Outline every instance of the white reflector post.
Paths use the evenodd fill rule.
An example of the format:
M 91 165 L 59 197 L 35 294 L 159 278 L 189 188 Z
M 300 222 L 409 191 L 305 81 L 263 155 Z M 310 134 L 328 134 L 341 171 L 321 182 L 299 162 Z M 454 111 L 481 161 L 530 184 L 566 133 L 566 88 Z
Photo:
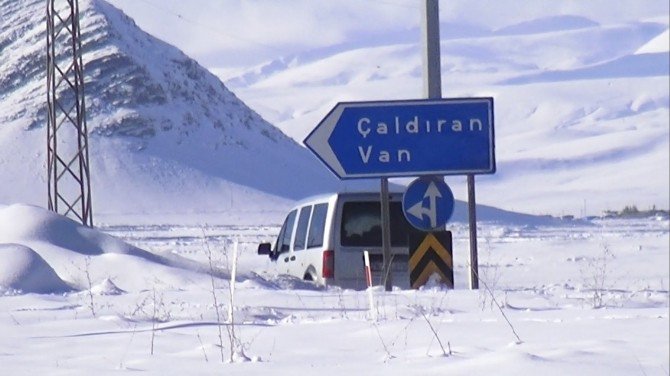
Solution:
M 375 308 L 374 303 L 372 285 L 372 280 L 370 262 L 369 257 L 369 253 L 366 249 L 363 254 L 364 256 L 364 261 L 365 275 L 368 293 L 370 314 L 373 320 L 376 321 L 377 317 Z
M 369 253 L 366 249 L 364 252 L 364 262 L 365 270 L 366 284 L 369 289 L 372 285 L 371 269 L 370 264 L 369 257 Z
M 228 321 L 232 326 L 234 319 L 233 313 L 234 309 L 234 298 L 236 279 L 237 260 L 238 252 L 238 241 L 239 240 L 235 239 L 233 245 L 233 250 L 231 271 L 229 287 L 230 287 L 230 302 L 228 314 Z

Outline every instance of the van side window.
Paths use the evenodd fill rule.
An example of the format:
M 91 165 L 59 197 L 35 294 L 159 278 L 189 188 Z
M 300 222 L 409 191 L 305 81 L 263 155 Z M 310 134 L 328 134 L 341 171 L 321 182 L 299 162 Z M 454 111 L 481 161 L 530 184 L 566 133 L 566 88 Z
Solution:
M 288 215 L 282 227 L 282 229 L 278 238 L 277 253 L 289 252 L 290 247 L 290 243 L 294 224 L 297 211 L 293 209 Z
M 322 203 L 314 206 L 313 212 L 309 229 L 307 248 L 319 247 L 323 245 L 324 239 L 324 235 L 325 225 L 328 207 L 328 204 Z
M 304 250 L 306 244 L 307 230 L 312 209 L 312 206 L 304 206 L 300 211 L 297 225 L 295 238 L 294 243 L 294 250 Z
M 341 246 L 376 247 L 381 247 L 381 204 L 378 202 L 363 202 L 345 202 L 343 206 L 342 215 L 342 222 L 340 232 Z M 404 216 L 401 202 L 390 202 L 391 236 L 391 245 L 395 247 L 402 246 L 407 246 L 410 226 Z

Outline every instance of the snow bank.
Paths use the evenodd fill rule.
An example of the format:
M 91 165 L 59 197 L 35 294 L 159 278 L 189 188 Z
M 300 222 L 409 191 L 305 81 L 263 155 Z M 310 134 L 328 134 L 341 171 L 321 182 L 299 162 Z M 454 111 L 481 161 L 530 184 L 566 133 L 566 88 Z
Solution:
M 635 53 L 636 54 L 663 53 L 664 52 L 666 53 L 670 51 L 670 29 L 666 29 L 663 33 L 660 34 L 638 49 Z
M 88 288 L 84 282 L 89 277 L 95 285 L 100 281 L 100 285 L 96 287 L 96 294 L 119 294 L 124 292 L 111 282 L 103 280 L 119 273 L 125 276 L 120 282 L 127 289 L 143 289 L 146 284 L 146 275 L 157 273 L 174 283 L 182 283 L 184 274 L 192 278 L 207 270 L 199 263 L 171 254 L 160 255 L 140 249 L 112 236 L 95 229 L 84 226 L 68 218 L 42 208 L 25 204 L 14 204 L 7 206 L 0 206 L 0 244 L 12 244 L 12 253 L 5 255 L 0 248 L 0 287 L 28 292 L 50 293 L 71 290 L 62 280 L 68 281 L 76 289 Z M 43 276 L 36 281 L 34 276 Z M 196 272 L 195 276 L 186 271 Z
M 145 251 L 139 249 L 111 236 L 79 224 L 68 218 L 36 206 L 21 204 L 13 204 L 0 209 L 0 242 L 9 242 L 23 244 L 27 242 L 41 242 L 50 244 L 85 255 L 99 255 L 105 253 L 115 253 L 137 255 L 146 255 Z
M 121 295 L 127 292 L 122 289 L 120 289 L 111 279 L 107 278 L 101 282 L 91 288 L 91 293 L 98 295 Z
M 60 293 L 72 290 L 56 273 L 52 267 L 36 252 L 32 248 L 17 244 L 0 244 L 0 291 L 7 290 L 17 290 L 26 293 Z

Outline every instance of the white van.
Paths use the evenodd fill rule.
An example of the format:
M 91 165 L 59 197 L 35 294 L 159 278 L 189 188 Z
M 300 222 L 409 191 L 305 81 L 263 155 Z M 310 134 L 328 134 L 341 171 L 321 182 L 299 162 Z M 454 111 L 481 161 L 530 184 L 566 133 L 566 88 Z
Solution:
M 258 254 L 267 255 L 275 262 L 279 273 L 290 275 L 322 285 L 330 284 L 353 289 L 366 289 L 363 250 L 369 250 L 373 282 L 376 286 L 385 284 L 382 274 L 383 258 L 382 254 L 381 215 L 380 193 L 368 192 L 365 193 L 339 193 L 309 198 L 296 205 L 287 215 L 274 246 L 269 243 L 261 243 L 258 248 Z M 402 209 L 402 193 L 390 193 L 391 257 L 392 285 L 404 288 L 409 288 L 408 255 L 408 237 L 412 228 L 405 218 Z

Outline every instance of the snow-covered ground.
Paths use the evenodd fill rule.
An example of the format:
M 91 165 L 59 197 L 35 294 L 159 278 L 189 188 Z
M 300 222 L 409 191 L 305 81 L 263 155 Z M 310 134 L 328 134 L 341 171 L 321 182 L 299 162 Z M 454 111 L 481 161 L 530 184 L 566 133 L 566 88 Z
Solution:
M 450 226 L 455 235 L 454 254 L 455 290 L 430 285 L 417 291 L 373 289 L 374 305 L 370 311 L 367 292 L 318 287 L 274 273 L 269 260 L 254 254 L 257 242 L 271 239 L 278 231 L 277 225 L 231 225 L 193 226 L 157 225 L 100 227 L 106 234 L 79 226 L 71 221 L 35 206 L 15 205 L 0 208 L 0 284 L 2 288 L 0 319 L 2 374 L 113 374 L 142 371 L 151 374 L 230 374 L 251 375 L 313 373 L 326 375 L 357 374 L 365 375 L 512 374 L 668 375 L 669 220 L 657 218 L 633 220 L 603 220 L 574 227 L 544 227 L 484 224 L 480 229 L 480 291 L 467 290 L 467 228 L 461 225 Z M 229 319 L 231 261 L 237 240 L 239 253 L 231 323 Z M 232 347 L 228 330 L 235 330 Z

